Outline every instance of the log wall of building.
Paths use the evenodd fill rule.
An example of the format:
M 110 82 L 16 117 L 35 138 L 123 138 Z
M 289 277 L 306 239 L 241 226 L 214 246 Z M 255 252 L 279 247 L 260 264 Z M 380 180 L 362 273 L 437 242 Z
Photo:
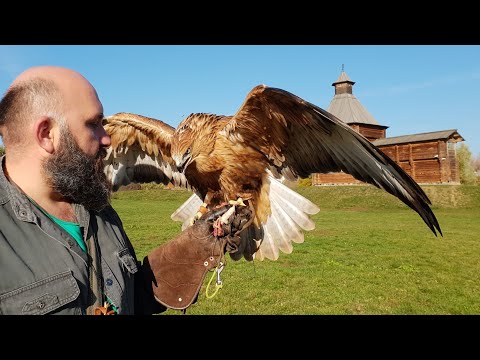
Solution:
M 358 184 L 362 184 L 362 182 L 357 180 L 352 176 L 348 174 L 341 172 L 336 173 L 316 173 L 312 174 L 312 185 L 337 185 Z
M 456 160 L 455 143 L 449 143 L 445 140 L 438 140 L 425 142 L 400 144 L 379 146 L 382 151 L 393 160 L 417 182 L 427 184 L 454 183 L 459 183 L 458 168 L 458 164 Z M 361 183 L 350 175 L 340 172 L 341 173 L 313 174 L 312 181 L 312 185 L 341 184 L 357 184 Z
M 443 140 L 435 141 L 378 146 L 382 151 L 396 162 L 418 183 L 444 183 L 449 181 L 448 177 L 450 165 L 446 159 L 446 142 Z
M 385 138 L 386 134 L 386 129 L 384 128 L 379 128 L 373 125 L 371 126 L 366 125 L 362 124 L 361 125 L 357 124 L 351 124 L 352 129 L 353 129 L 358 132 L 362 135 L 366 137 L 369 141 L 373 141 L 377 139 L 384 138 Z

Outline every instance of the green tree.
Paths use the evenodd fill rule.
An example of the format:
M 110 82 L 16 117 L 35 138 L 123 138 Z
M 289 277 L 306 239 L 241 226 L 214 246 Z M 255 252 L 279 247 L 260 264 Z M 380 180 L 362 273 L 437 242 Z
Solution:
M 476 177 L 475 172 L 473 166 L 472 158 L 472 154 L 467 144 L 463 143 L 458 147 L 456 154 L 457 156 L 457 160 L 459 164 L 459 170 L 460 180 L 461 184 L 473 185 L 476 184 Z
M 480 185 L 480 152 L 477 156 L 472 159 L 472 164 L 473 168 L 476 173 L 477 179 L 477 184 Z
M 3 145 L 0 145 L 0 156 L 4 155 L 5 153 L 5 149 Z
M 472 164 L 474 171 L 480 172 L 480 153 L 475 157 L 473 157 L 472 162 Z

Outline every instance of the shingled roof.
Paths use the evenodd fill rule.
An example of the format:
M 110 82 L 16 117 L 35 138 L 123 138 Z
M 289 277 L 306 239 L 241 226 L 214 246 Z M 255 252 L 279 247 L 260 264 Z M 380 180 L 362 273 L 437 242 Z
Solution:
M 348 82 L 352 84 L 352 85 L 356 83 L 351 80 L 350 79 L 344 70 L 343 69 L 339 77 L 336 81 L 337 82 L 332 83 L 332 86 L 334 86 L 339 83 L 346 82 Z
M 445 130 L 432 132 L 422 133 L 400 136 L 378 139 L 372 142 L 375 146 L 390 145 L 427 141 L 443 139 L 453 139 L 454 142 L 464 141 L 464 138 L 458 133 L 456 129 L 451 129 L 449 130 Z
M 377 121 L 366 109 L 352 93 L 352 88 L 355 82 L 351 81 L 345 71 L 342 71 L 337 81 L 331 85 L 335 86 L 336 92 L 327 109 L 328 111 L 343 121 L 348 124 L 365 124 L 381 126 Z

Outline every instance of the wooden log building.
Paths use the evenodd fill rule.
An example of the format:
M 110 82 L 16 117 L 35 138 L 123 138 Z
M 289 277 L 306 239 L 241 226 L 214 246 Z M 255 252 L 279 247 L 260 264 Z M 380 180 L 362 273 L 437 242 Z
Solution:
M 385 133 L 388 126 L 380 125 L 353 94 L 352 89 L 355 82 L 351 81 L 343 69 L 338 80 L 331 85 L 335 87 L 335 94 L 327 110 L 345 122 L 355 130 L 364 136 L 398 164 L 419 184 L 460 184 L 459 171 L 456 155 L 456 143 L 464 140 L 462 136 L 454 129 L 407 135 L 387 138 Z M 350 175 L 340 172 L 338 173 L 316 173 L 312 175 L 312 185 L 329 185 L 364 184 Z

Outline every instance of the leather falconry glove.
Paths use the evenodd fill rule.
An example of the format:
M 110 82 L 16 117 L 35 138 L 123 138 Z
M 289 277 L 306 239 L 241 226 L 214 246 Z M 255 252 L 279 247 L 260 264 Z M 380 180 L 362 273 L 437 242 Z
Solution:
M 147 269 L 146 278 L 147 286 L 151 286 L 155 299 L 161 304 L 169 308 L 184 311 L 195 302 L 207 272 L 225 264 L 225 252 L 234 253 L 241 247 L 241 233 L 252 221 L 252 211 L 246 206 L 238 207 L 228 205 L 208 212 L 193 224 L 173 239 L 152 250 L 143 260 L 143 266 Z

